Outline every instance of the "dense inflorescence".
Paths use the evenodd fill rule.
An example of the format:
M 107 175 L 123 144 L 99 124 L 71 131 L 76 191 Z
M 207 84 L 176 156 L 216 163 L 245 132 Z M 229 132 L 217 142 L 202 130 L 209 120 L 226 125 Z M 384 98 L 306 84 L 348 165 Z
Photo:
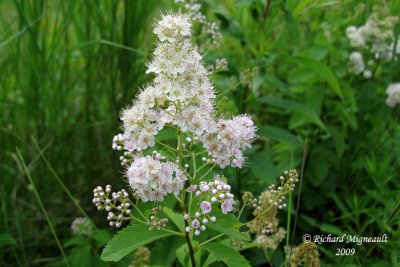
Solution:
M 390 61 L 397 58 L 400 53 L 400 43 L 396 41 L 396 37 L 393 29 L 398 22 L 398 17 L 394 16 L 390 16 L 390 12 L 385 2 L 380 5 L 375 5 L 372 13 L 368 18 L 365 24 L 358 27 L 352 25 L 347 27 L 346 34 L 350 42 L 351 47 L 356 50 L 349 54 L 349 72 L 356 75 L 362 74 L 367 79 L 372 77 L 378 63 L 384 61 Z
M 171 192 L 171 186 L 167 183 L 151 183 L 157 196 L 150 196 L 148 191 L 142 185 L 149 183 L 151 179 L 158 178 L 158 175 L 145 178 L 138 178 L 136 173 L 128 170 L 138 170 L 136 161 L 140 161 L 142 165 L 153 165 L 157 160 L 149 157 L 137 156 L 147 149 L 156 145 L 156 135 L 167 125 L 178 128 L 181 132 L 193 135 L 196 139 L 201 141 L 215 163 L 223 168 L 229 165 L 233 167 L 243 167 L 244 161 L 243 150 L 249 147 L 256 136 L 256 128 L 248 115 L 241 115 L 228 119 L 215 117 L 214 104 L 215 93 L 214 88 L 208 76 L 208 72 L 201 62 L 202 57 L 199 52 L 197 47 L 190 42 L 190 31 L 191 27 L 188 16 L 183 14 L 168 14 L 156 23 L 154 31 L 157 35 L 159 40 L 152 59 L 148 64 L 148 73 L 154 73 L 155 77 L 154 81 L 142 90 L 133 104 L 122 112 L 121 117 L 124 133 L 116 136 L 113 142 L 113 148 L 126 151 L 130 157 L 130 161 L 124 160 L 125 165 L 128 165 L 127 174 L 131 187 L 140 194 L 142 200 L 154 200 L 161 201 L 166 194 Z M 178 170 L 179 167 L 165 161 L 164 165 L 173 170 L 178 178 L 174 188 L 174 193 L 181 189 L 185 178 Z M 169 178 L 170 183 L 176 179 Z
M 191 43 L 191 20 L 193 14 L 166 14 L 155 23 L 154 33 L 159 38 L 151 60 L 147 63 L 147 73 L 154 74 L 154 80 L 142 89 L 132 104 L 121 112 L 122 132 L 114 137 L 112 147 L 116 150 L 122 151 L 121 164 L 125 169 L 125 175 L 135 198 L 144 202 L 151 201 L 158 203 L 164 201 L 169 194 L 174 195 L 177 200 L 185 201 L 186 193 L 200 201 L 197 211 L 188 212 L 184 216 L 187 224 L 186 231 L 193 231 L 196 235 L 205 230 L 205 223 L 216 221 L 216 217 L 209 214 L 216 205 L 223 213 L 234 212 L 236 203 L 228 185 L 222 176 L 215 176 L 212 182 L 207 181 L 207 171 L 193 184 L 197 174 L 196 163 L 196 156 L 202 157 L 200 169 L 219 167 L 224 168 L 228 166 L 240 168 L 245 164 L 244 150 L 250 147 L 256 136 L 256 128 L 250 116 L 245 114 L 229 118 L 216 116 L 214 101 L 216 96 L 214 87 L 209 78 L 210 72 L 202 63 L 202 56 L 197 46 Z M 104 209 L 109 212 L 108 217 L 110 224 L 119 227 L 131 216 L 130 208 L 133 204 L 129 199 L 129 194 L 124 190 L 110 195 L 111 187 L 107 186 L 105 192 L 102 187 L 95 188 L 93 201 L 98 209 Z M 157 136 L 166 127 L 174 129 L 178 138 L 176 148 L 162 142 Z M 154 214 L 149 218 L 144 218 L 150 229 L 160 229 L 166 227 L 167 219 L 160 219 Z M 227 61 L 219 60 L 214 68 L 218 71 L 227 68 Z M 166 150 L 160 151 L 158 145 Z M 187 164 L 189 156 L 191 165 Z

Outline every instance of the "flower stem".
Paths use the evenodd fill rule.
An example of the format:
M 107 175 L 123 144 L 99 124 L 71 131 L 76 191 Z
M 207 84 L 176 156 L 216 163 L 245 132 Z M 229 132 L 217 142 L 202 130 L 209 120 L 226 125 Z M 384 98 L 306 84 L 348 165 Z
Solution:
M 200 247 L 217 239 L 223 236 L 224 236 L 224 234 L 220 234 L 216 236 L 215 236 L 200 244 L 199 243 L 199 247 Z
M 196 267 L 196 264 L 194 255 L 194 251 L 191 240 L 189 234 L 186 230 L 186 229 L 189 225 L 187 220 L 184 220 L 185 224 L 185 238 L 189 249 L 190 258 L 191 258 L 192 267 Z M 179 131 L 178 136 L 178 158 L 179 164 L 181 167 L 182 163 L 183 154 L 182 151 L 182 135 Z M 187 194 L 186 190 L 183 190 L 181 201 L 181 206 L 184 214 L 188 213 L 187 212 L 186 203 L 186 194 Z M 189 185 L 190 185 L 190 181 L 188 180 Z

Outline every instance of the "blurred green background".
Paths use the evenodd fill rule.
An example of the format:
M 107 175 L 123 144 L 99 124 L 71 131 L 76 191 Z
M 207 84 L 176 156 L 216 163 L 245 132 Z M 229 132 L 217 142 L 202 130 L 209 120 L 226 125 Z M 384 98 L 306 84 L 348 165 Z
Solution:
M 386 233 L 389 237 L 389 243 L 355 245 L 355 256 L 335 256 L 337 244 L 320 244 L 321 266 L 400 266 L 400 108 L 387 108 L 385 90 L 391 82 L 400 82 L 399 60 L 393 60 L 380 64 L 373 79 L 368 80 L 350 75 L 347 70 L 347 59 L 351 49 L 345 34 L 347 25 L 363 25 L 375 5 L 386 5 L 393 16 L 400 16 L 400 2 L 396 0 L 381 1 L 287 0 L 204 0 L 202 10 L 209 19 L 217 22 L 223 35 L 221 46 L 217 48 L 208 45 L 204 39 L 198 39 L 206 64 L 211 65 L 218 58 L 227 58 L 230 70 L 212 75 L 218 95 L 218 107 L 226 114 L 249 113 L 259 127 L 259 138 L 248 155 L 247 169 L 226 172 L 237 194 L 249 191 L 259 194 L 275 181 L 285 169 L 300 168 L 306 140 L 308 155 L 304 175 L 295 241 L 300 244 L 302 234 L 357 234 L 361 236 L 378 236 Z M 2 0 L 0 4 L 0 178 L 1 218 L 0 225 L 0 266 L 63 266 L 62 257 L 46 217 L 50 220 L 62 247 L 72 266 L 110 266 L 98 259 L 105 239 L 98 236 L 76 239 L 70 229 L 73 219 L 88 213 L 106 238 L 115 230 L 108 229 L 103 214 L 98 214 L 91 202 L 93 188 L 98 185 L 112 184 L 116 189 L 124 186 L 117 153 L 111 149 L 112 138 L 119 132 L 118 114 L 121 108 L 129 104 L 136 93 L 152 77 L 145 74 L 145 64 L 154 48 L 153 21 L 170 9 L 178 10 L 179 6 L 172 1 L 135 0 L 86 1 Z M 266 266 L 263 251 L 253 249 L 243 252 L 254 266 Z M 151 258 L 152 264 L 169 265 L 171 251 Z M 279 262 L 283 255 L 283 246 L 273 255 L 273 262 Z M 157 244 L 152 249 L 154 255 L 166 248 L 164 244 Z M 287 216 L 282 212 L 282 225 L 286 224 Z M 400 29 L 398 25 L 394 30 L 397 38 Z M 120 266 L 127 266 L 130 262 L 120 262 Z

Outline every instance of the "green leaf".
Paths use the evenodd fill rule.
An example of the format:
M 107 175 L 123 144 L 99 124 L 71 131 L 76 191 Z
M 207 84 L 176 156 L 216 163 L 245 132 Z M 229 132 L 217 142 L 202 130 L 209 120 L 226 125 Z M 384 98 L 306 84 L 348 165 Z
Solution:
M 216 216 L 218 219 L 216 222 L 207 224 L 207 227 L 216 231 L 224 234 L 233 238 L 238 239 L 245 241 L 251 241 L 250 237 L 248 232 L 240 232 L 240 227 L 244 225 L 240 222 L 238 222 L 236 217 L 232 214 L 223 214 L 220 210 L 216 211 L 212 210 L 212 215 Z
M 0 233 L 0 247 L 12 245 L 12 246 L 16 246 L 17 244 L 16 240 L 9 234 L 7 233 Z
M 99 230 L 95 231 L 92 237 L 96 242 L 99 247 L 103 246 L 111 239 L 111 235 L 108 231 L 104 230 Z
M 219 224 L 215 223 L 209 223 L 207 226 L 207 227 L 216 231 L 224 234 L 233 238 L 242 240 L 246 241 L 250 241 L 250 237 L 248 233 L 249 232 L 239 232 L 239 229 L 225 228 L 225 223 L 223 222 Z M 224 220 L 222 219 L 218 219 L 218 221 Z
M 185 226 L 183 216 L 179 214 L 174 212 L 169 208 L 164 206 L 163 211 L 171 220 L 179 229 L 182 232 L 186 231 L 185 230 Z
M 311 70 L 315 73 L 317 74 L 325 80 L 329 84 L 331 88 L 338 96 L 342 98 L 343 94 L 338 81 L 336 77 L 331 70 L 327 65 L 319 61 L 317 61 L 313 59 L 312 58 L 299 56 L 300 57 L 295 57 L 295 59 L 298 64 L 303 66 Z
M 258 101 L 280 108 L 286 109 L 293 112 L 296 112 L 302 115 L 309 120 L 320 127 L 328 133 L 329 133 L 326 127 L 319 117 L 313 110 L 302 104 L 294 101 L 278 98 L 266 96 L 259 99 Z
M 339 236 L 344 232 L 341 229 L 333 225 L 325 223 L 322 223 L 320 227 L 320 230 L 323 232 L 334 234 L 338 236 Z
M 89 243 L 84 245 L 76 248 L 75 248 L 69 256 L 68 254 L 68 261 L 70 262 L 71 266 L 92 266 L 92 258 L 93 258 L 91 254 L 92 248 Z
M 301 143 L 298 137 L 294 135 L 290 132 L 284 129 L 278 127 L 266 126 L 261 126 L 258 130 L 257 132 L 259 136 L 264 137 L 270 138 L 276 140 L 286 142 L 295 146 L 299 146 L 302 144 Z
M 75 236 L 64 243 L 63 246 L 65 248 L 81 245 L 87 243 L 88 243 L 88 239 L 82 236 Z
M 214 243 L 209 243 L 201 247 L 204 249 L 208 251 L 216 260 L 221 261 L 228 265 L 230 267 L 250 267 L 250 265 L 248 261 L 237 251 L 220 243 L 218 243 L 212 242 Z
M 132 252 L 139 247 L 147 244 L 156 240 L 172 235 L 172 233 L 166 232 L 162 230 L 149 230 L 147 225 L 142 224 L 133 224 L 118 232 L 108 243 L 102 252 L 101 259 L 105 261 L 113 261 L 115 262 L 120 260 L 127 255 Z
M 275 182 L 278 175 L 276 168 L 272 159 L 271 151 L 270 151 L 267 146 L 265 149 L 257 153 L 252 154 L 249 159 L 248 163 L 251 171 L 256 177 L 260 179 L 263 185 L 270 184 Z M 268 172 L 264 171 L 268 169 Z

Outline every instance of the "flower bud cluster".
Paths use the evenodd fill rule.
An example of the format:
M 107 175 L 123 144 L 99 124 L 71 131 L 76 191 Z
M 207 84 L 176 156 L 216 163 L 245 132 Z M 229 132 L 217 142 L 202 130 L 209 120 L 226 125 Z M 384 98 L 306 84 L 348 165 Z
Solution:
M 212 205 L 219 205 L 221 209 L 224 214 L 234 211 L 234 207 L 236 203 L 233 198 L 235 196 L 230 192 L 231 186 L 222 181 L 223 177 L 216 175 L 213 182 L 209 182 L 201 181 L 199 185 L 191 185 L 186 191 L 193 193 L 195 197 L 200 199 L 199 207 L 192 217 L 188 214 L 184 214 L 184 219 L 189 222 L 190 226 L 186 227 L 186 231 L 189 232 L 193 229 L 195 235 L 199 235 L 199 234 L 206 229 L 205 226 L 208 222 L 215 222 L 217 217 L 209 215 L 212 210 Z
M 184 173 L 175 163 L 168 161 L 160 161 L 165 158 L 156 152 L 151 156 L 141 156 L 135 157 L 132 163 L 126 173 L 129 183 L 134 192 L 139 195 L 144 202 L 149 201 L 163 201 L 165 196 L 170 193 L 179 194 L 183 187 L 184 183 L 187 179 Z
M 74 234 L 78 235 L 87 236 L 91 236 L 93 232 L 93 226 L 91 222 L 88 218 L 82 217 L 78 217 L 74 219 L 71 225 L 71 229 Z
M 151 230 L 155 229 L 160 230 L 163 228 L 165 228 L 168 222 L 168 219 L 166 218 L 158 218 L 157 215 L 159 214 L 157 213 L 163 209 L 159 207 L 154 207 L 156 208 L 152 208 L 152 216 L 151 214 L 150 219 L 147 223 L 148 227 L 149 225 L 149 230 Z
M 372 77 L 372 69 L 375 68 L 377 61 L 384 60 L 388 61 L 400 54 L 400 43 L 396 44 L 395 35 L 393 29 L 398 22 L 398 18 L 395 16 L 390 16 L 390 11 L 386 3 L 382 1 L 382 5 L 376 5 L 372 14 L 368 18 L 365 24 L 359 27 L 354 26 L 352 25 L 347 27 L 346 34 L 350 42 L 352 48 L 358 49 L 349 55 L 349 72 L 356 75 L 361 74 L 367 79 Z M 364 62 L 364 57 L 369 58 L 367 66 Z
M 255 241 L 258 247 L 260 247 L 266 250 L 275 250 L 280 242 L 285 238 L 286 232 L 281 226 L 277 231 L 276 233 L 270 235 L 262 234 L 257 235 Z
M 184 220 L 188 221 L 189 226 L 185 227 L 185 231 L 189 233 L 193 230 L 194 230 L 194 234 L 198 236 L 201 232 L 206 230 L 206 226 L 205 226 L 208 222 L 212 223 L 216 221 L 216 217 L 214 216 L 210 216 L 206 214 L 201 214 L 200 212 L 196 212 L 193 219 L 192 220 L 188 214 L 184 214 Z
M 282 209 L 286 207 L 286 204 L 282 202 L 285 200 L 285 196 L 290 192 L 295 190 L 294 189 L 296 184 L 299 180 L 299 176 L 297 170 L 294 169 L 287 171 L 285 171 L 285 176 L 280 176 L 280 180 L 281 182 L 280 186 L 275 186 L 274 184 L 268 187 L 269 191 L 270 192 L 272 197 L 267 200 L 270 204 Z M 259 202 L 261 201 L 263 200 L 259 200 Z
M 261 234 L 271 234 L 275 233 L 278 229 L 278 220 L 276 216 L 278 209 L 282 209 L 286 207 L 286 203 L 283 203 L 287 194 L 294 190 L 295 185 L 298 181 L 298 172 L 294 169 L 289 171 L 285 171 L 285 176 L 280 177 L 281 184 L 277 188 L 275 185 L 271 185 L 268 189 L 260 195 L 257 202 L 253 200 L 253 204 L 252 205 L 254 209 L 253 214 L 256 217 L 248 223 L 249 228 L 252 233 Z
M 253 206 L 251 207 L 256 208 L 257 206 L 257 202 L 258 202 L 257 198 L 254 198 L 252 193 L 250 192 L 244 192 L 242 196 L 243 205 L 248 206 Z
M 122 222 L 131 218 L 131 208 L 130 210 L 132 204 L 129 198 L 129 195 L 125 189 L 117 192 L 112 192 L 110 185 L 106 185 L 105 191 L 101 186 L 96 187 L 93 191 L 94 195 L 93 202 L 98 210 L 106 210 L 108 213 L 107 220 L 109 221 L 109 225 L 119 228 L 122 226 Z
M 215 64 L 210 67 L 210 70 L 213 72 L 217 72 L 228 71 L 229 69 L 229 64 L 226 58 L 219 58 L 221 59 L 216 59 Z
M 217 24 L 216 23 L 212 21 L 208 21 L 205 15 L 201 12 L 201 8 L 202 6 L 200 2 L 196 0 L 175 0 L 175 2 L 181 4 L 182 9 L 188 14 L 189 14 L 192 21 L 196 21 L 200 23 L 202 26 L 202 33 L 207 35 L 211 37 L 211 42 L 214 46 L 218 48 L 220 46 L 222 39 L 222 35 Z

